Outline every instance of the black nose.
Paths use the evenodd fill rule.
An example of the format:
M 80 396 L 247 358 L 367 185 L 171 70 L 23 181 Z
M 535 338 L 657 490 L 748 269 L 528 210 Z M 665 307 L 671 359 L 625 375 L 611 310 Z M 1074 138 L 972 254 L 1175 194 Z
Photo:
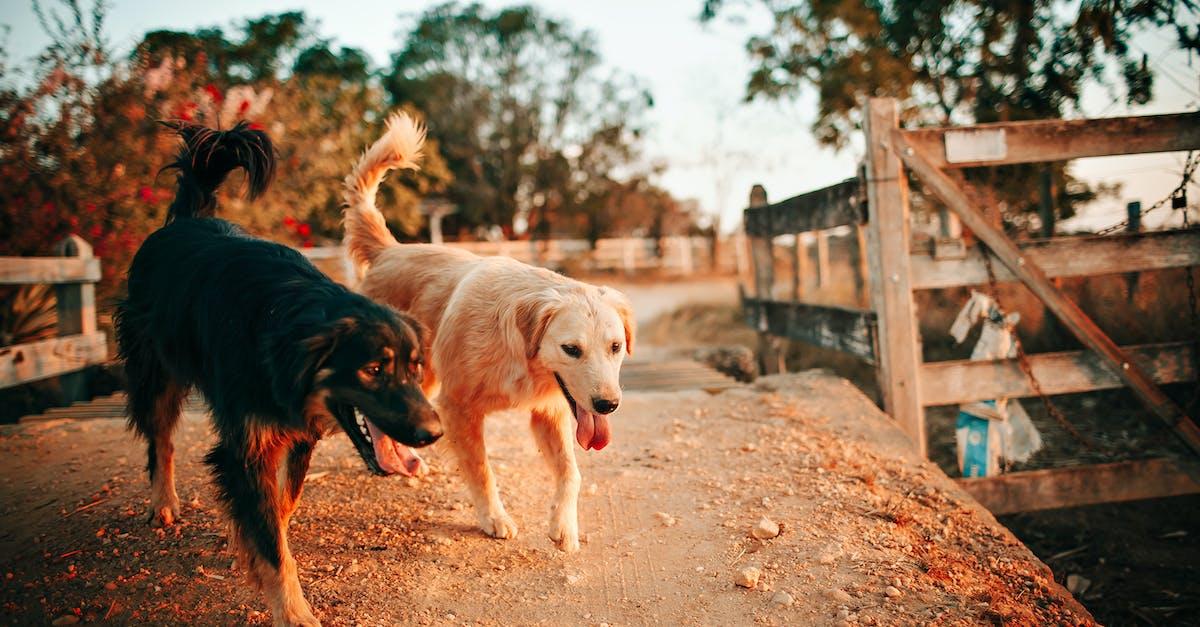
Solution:
M 596 411 L 597 412 L 603 414 L 609 414 L 615 411 L 618 407 L 620 401 L 614 401 L 602 398 L 593 398 L 592 403 Z
M 433 443 L 442 436 L 442 431 L 440 427 L 432 431 L 421 428 L 417 429 L 414 434 L 414 441 L 413 445 L 417 447 L 422 447 Z

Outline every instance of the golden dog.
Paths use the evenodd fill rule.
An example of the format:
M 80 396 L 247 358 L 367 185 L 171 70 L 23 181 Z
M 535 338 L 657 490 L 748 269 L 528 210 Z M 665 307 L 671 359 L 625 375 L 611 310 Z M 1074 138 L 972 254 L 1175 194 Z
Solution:
M 368 149 L 346 180 L 346 245 L 364 274 L 359 289 L 368 296 L 411 314 L 431 331 L 424 383 L 428 395 L 440 389 L 436 402 L 447 437 L 456 454 L 484 532 L 496 538 L 513 538 L 518 530 L 500 500 L 483 441 L 484 418 L 490 413 L 505 410 L 530 411 L 532 431 L 556 481 L 556 491 L 548 534 L 562 551 L 579 550 L 577 505 L 580 482 L 571 435 L 585 449 L 603 449 L 612 437 L 608 417 L 622 400 L 618 371 L 634 344 L 635 322 L 630 302 L 616 290 L 590 285 L 504 257 L 480 257 L 468 252 L 435 245 L 400 245 L 390 233 L 374 201 L 379 184 L 391 168 L 415 168 L 425 136 L 424 129 L 404 114 L 391 117 L 386 134 Z

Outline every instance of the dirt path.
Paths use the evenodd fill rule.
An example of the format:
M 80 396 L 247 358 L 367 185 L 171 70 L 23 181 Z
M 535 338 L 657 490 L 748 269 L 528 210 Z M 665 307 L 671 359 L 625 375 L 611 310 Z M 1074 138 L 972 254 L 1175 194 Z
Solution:
M 856 389 L 840 379 L 813 373 L 766 380 L 765 384 L 720 393 L 629 394 L 615 422 L 614 445 L 582 456 L 581 526 L 588 540 L 579 554 L 563 555 L 544 536 L 552 487 L 522 418 L 503 415 L 490 420 L 489 444 L 508 509 L 522 529 L 517 540 L 493 541 L 476 530 L 463 486 L 440 444 L 428 456 L 435 474 L 420 480 L 369 477 L 344 437 L 330 438 L 318 448 L 304 498 L 289 533 L 307 594 L 324 624 L 748 624 L 1077 623 L 1091 619 L 1011 535 L 968 501 L 934 467 L 908 459 L 900 436 Z M 224 534 L 200 459 L 209 440 L 205 418 L 189 414 L 177 440 L 185 521 L 164 533 L 144 525 L 147 490 L 141 450 L 116 419 L 46 423 L 0 430 L 0 615 L 6 623 L 42 623 L 77 615 L 82 621 L 224 624 L 270 622 L 263 603 L 232 566 Z M 781 524 L 781 536 L 761 542 L 747 533 L 763 515 Z M 735 573 L 748 565 L 762 568 L 762 580 L 754 591 L 734 586 Z

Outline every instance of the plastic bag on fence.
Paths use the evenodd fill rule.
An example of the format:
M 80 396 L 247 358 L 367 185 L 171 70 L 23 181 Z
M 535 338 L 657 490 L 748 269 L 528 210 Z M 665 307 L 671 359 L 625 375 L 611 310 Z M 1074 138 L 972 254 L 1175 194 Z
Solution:
M 1043 446 L 1041 436 L 1022 406 L 1015 400 L 1002 398 L 961 405 L 956 422 L 956 436 L 957 454 L 960 470 L 965 477 L 995 476 L 1002 472 L 1003 462 L 1025 462 Z M 1017 313 L 1004 315 L 991 297 L 973 290 L 971 297 L 958 315 L 950 330 L 957 343 L 962 343 L 975 324 L 981 321 L 983 325 L 979 339 L 972 352 L 971 360 L 991 360 L 1015 357 L 1016 351 L 1012 333 L 1020 317 Z

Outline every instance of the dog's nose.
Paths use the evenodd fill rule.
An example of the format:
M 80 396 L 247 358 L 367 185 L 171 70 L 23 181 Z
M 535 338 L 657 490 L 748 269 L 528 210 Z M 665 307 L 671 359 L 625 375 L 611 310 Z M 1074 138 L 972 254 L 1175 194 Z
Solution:
M 419 427 L 414 433 L 414 441 L 413 445 L 417 447 L 422 447 L 433 443 L 442 436 L 442 430 L 440 426 L 430 430 Z
M 618 407 L 620 401 L 601 398 L 593 398 L 592 403 L 596 412 L 603 414 L 609 414 L 615 411 Z

